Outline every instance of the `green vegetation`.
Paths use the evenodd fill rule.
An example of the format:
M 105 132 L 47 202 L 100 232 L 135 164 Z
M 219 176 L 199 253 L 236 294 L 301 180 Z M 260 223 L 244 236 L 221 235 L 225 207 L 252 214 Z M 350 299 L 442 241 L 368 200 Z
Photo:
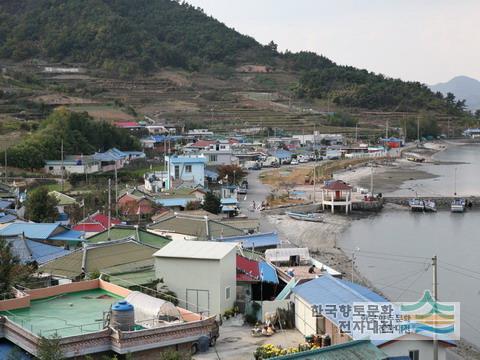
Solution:
M 219 198 L 209 191 L 205 196 L 204 200 L 203 209 L 213 214 L 217 214 L 220 212 L 220 208 L 221 202 Z
M 55 197 L 49 194 L 49 190 L 45 187 L 41 187 L 34 190 L 29 193 L 26 204 L 26 217 L 30 220 L 36 222 L 55 222 L 58 217 L 58 212 L 56 207 L 58 202 Z
M 60 360 L 64 359 L 64 355 L 62 350 L 60 340 L 61 342 L 61 337 L 57 335 L 53 335 L 49 337 L 41 337 L 38 346 L 38 356 L 39 360 Z
M 248 60 L 262 58 L 268 60 L 272 48 L 260 46 L 253 38 L 241 35 L 191 5 L 168 0 L 68 0 L 23 0 L 12 2 L 3 2 L 0 6 L 0 50 L 0 56 L 17 60 L 32 58 L 44 58 L 56 61 L 86 62 L 121 76 L 126 76 L 142 72 L 148 72 L 160 67 L 171 66 L 189 69 L 197 69 L 207 63 L 222 63 L 233 65 L 240 59 Z
M 12 290 L 14 285 L 19 284 L 24 284 L 35 270 L 35 266 L 29 265 L 22 265 L 18 257 L 13 254 L 11 244 L 4 239 L 0 239 L 0 298 L 3 299 L 13 297 Z
M 8 164 L 15 167 L 35 169 L 43 167 L 45 159 L 61 159 L 61 143 L 63 139 L 64 154 L 91 154 L 97 151 L 103 151 L 113 147 L 123 149 L 136 150 L 140 148 L 138 140 L 129 135 L 124 129 L 118 129 L 105 122 L 96 122 L 86 113 L 77 113 L 68 111 L 64 108 L 60 108 L 51 114 L 46 120 L 42 122 L 39 130 L 8 150 Z M 1 159 L 5 158 L 2 153 Z

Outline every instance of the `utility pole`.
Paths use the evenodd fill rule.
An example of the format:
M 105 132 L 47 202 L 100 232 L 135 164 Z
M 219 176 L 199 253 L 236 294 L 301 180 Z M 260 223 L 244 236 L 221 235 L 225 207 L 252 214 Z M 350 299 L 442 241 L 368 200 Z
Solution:
M 4 175 L 5 179 L 5 184 L 7 184 L 8 177 L 7 172 L 7 151 L 8 151 L 6 147 L 4 155 L 5 157 L 4 161 L 5 171 Z
M 371 172 L 370 181 L 370 193 L 373 198 L 373 167 L 371 164 L 370 168 Z
M 417 118 L 417 142 L 420 143 L 420 119 L 418 115 Z
M 111 180 L 109 177 L 108 182 L 108 230 L 107 237 L 109 241 L 111 237 L 110 237 L 111 219 Z
M 386 139 L 388 139 L 389 135 L 389 121 L 387 118 L 386 123 Z
M 357 121 L 355 128 L 355 142 L 357 145 L 358 141 L 358 123 Z
M 314 169 L 313 174 L 313 201 L 315 205 L 316 199 L 316 171 L 317 159 L 317 155 L 315 155 Z
M 438 300 L 438 289 L 437 268 L 437 255 L 435 255 L 432 259 L 433 281 L 433 297 L 436 303 Z M 438 342 L 436 333 L 434 333 L 433 342 L 433 360 L 438 360 Z M 435 311 L 434 313 L 435 319 L 434 326 L 436 329 L 436 317 L 437 315 Z
M 115 214 L 117 218 L 118 216 L 118 207 L 117 203 L 118 197 L 118 184 L 117 167 L 117 162 L 115 162 L 115 170 L 114 174 L 115 178 Z
M 351 281 L 353 284 L 354 280 L 354 273 L 355 257 L 355 253 L 353 250 L 352 254 L 351 267 Z
M 63 193 L 64 189 L 64 149 L 63 138 L 61 141 L 61 190 Z

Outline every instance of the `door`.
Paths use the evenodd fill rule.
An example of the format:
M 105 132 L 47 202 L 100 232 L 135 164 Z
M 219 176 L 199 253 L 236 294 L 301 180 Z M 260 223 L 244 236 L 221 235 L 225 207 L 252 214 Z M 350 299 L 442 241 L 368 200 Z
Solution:
M 196 313 L 201 314 L 207 316 L 210 314 L 210 306 L 209 302 L 210 298 L 209 294 L 209 290 L 195 289 L 186 289 L 186 309 Z

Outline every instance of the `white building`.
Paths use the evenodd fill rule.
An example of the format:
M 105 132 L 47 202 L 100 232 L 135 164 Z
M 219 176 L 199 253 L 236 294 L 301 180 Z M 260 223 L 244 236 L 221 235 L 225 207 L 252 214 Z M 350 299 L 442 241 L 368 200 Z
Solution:
M 148 173 L 144 174 L 144 182 L 145 190 L 154 193 L 160 192 L 166 190 L 168 185 L 168 172 L 162 171 L 155 171 L 157 172 Z
M 187 136 L 200 137 L 209 137 L 214 135 L 215 134 L 207 129 L 192 129 L 194 130 L 190 130 L 187 132 Z
M 236 244 L 205 241 L 193 241 L 175 240 L 165 246 L 154 254 L 156 277 L 164 280 L 165 285 L 171 290 L 175 292 L 180 300 L 179 306 L 198 313 L 212 315 L 221 315 L 227 310 L 233 308 L 236 297 Z
M 49 174 L 56 175 L 61 175 L 63 171 L 63 175 L 74 174 L 90 174 L 98 172 L 101 170 L 101 165 L 99 161 L 93 160 L 91 156 L 77 156 L 66 157 L 63 161 L 59 160 L 45 160 L 44 172 Z
M 174 155 L 176 156 L 169 156 L 165 157 L 168 171 L 168 180 L 167 189 L 171 188 L 170 180 L 186 182 L 190 183 L 195 186 L 196 185 L 204 186 L 205 178 L 205 166 L 207 162 L 207 158 L 202 155 L 196 155 L 180 156 Z

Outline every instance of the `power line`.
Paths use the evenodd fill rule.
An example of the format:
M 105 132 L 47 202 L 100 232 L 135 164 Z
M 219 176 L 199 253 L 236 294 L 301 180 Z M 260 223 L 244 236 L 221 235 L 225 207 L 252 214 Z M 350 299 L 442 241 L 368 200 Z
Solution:
M 396 254 L 381 252 L 365 250 L 360 250 L 362 251 L 358 251 L 358 253 L 367 253 L 380 255 L 384 255 L 394 257 L 417 258 L 416 259 L 430 260 L 430 258 L 429 257 L 425 257 L 409 255 Z M 348 252 L 357 251 L 356 249 L 344 248 L 342 247 L 341 249 L 346 251 Z
M 425 262 L 404 260 L 392 258 L 388 258 L 379 256 L 376 256 L 359 253 L 354 254 L 357 256 L 362 256 L 367 258 L 371 258 L 384 260 L 398 262 L 406 263 L 421 264 L 425 264 Z
M 468 274 L 466 274 L 462 272 L 456 270 L 450 269 L 444 266 L 440 265 L 439 265 L 442 269 L 465 276 L 476 280 L 480 280 L 480 277 L 478 277 Z

